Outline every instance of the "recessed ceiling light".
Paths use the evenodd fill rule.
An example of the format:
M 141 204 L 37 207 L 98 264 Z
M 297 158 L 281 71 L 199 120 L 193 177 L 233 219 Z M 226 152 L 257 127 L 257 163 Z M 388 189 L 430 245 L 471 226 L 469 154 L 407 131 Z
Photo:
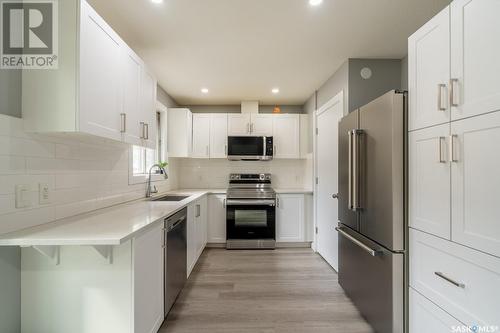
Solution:
M 163 0 L 151 0 L 152 2 L 158 4 L 163 3 Z
M 309 0 L 309 4 L 313 6 L 317 6 L 321 4 L 324 1 L 322 0 Z
M 278 89 L 280 88 L 273 88 L 272 91 L 273 94 L 278 94 L 280 90 Z
M 208 88 L 202 88 L 201 91 L 203 94 L 208 94 L 209 91 Z

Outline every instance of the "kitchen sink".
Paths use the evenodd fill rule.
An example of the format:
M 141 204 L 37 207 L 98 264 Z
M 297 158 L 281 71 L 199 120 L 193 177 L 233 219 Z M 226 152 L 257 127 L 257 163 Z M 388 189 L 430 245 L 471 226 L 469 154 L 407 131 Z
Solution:
M 177 201 L 181 201 L 189 197 L 190 196 L 176 195 L 166 195 L 161 197 L 155 198 L 153 198 L 152 201 L 171 201 L 175 202 Z

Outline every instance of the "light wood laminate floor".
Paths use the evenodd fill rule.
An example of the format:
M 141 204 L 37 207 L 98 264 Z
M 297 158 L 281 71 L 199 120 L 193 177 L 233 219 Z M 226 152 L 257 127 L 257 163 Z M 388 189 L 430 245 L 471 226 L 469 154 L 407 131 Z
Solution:
M 282 249 L 271 251 L 229 251 L 222 249 L 207 249 L 203 253 L 180 296 L 160 330 L 160 333 L 182 333 L 186 332 L 219 333 L 286 333 L 313 332 L 372 333 L 372 331 L 346 296 L 337 281 L 337 274 L 324 260 L 310 249 Z

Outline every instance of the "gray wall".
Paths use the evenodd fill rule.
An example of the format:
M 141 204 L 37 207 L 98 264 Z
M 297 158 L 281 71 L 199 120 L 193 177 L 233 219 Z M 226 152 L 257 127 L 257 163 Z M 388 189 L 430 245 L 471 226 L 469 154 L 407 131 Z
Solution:
M 194 105 L 190 106 L 184 106 L 190 109 L 194 113 L 241 113 L 241 105 Z M 293 113 L 297 114 L 304 113 L 303 106 L 299 105 L 280 105 L 281 111 L 283 113 Z M 272 113 L 275 105 L 259 105 L 259 113 Z
M 401 60 L 401 89 L 404 90 L 408 90 L 408 56 L 407 56 L 402 59 Z
M 349 59 L 349 72 L 348 85 L 349 89 L 348 100 L 348 108 L 349 112 L 357 109 L 368 103 L 378 97 L 393 89 L 401 89 L 401 59 Z M 368 79 L 363 79 L 359 73 L 364 67 L 372 69 L 372 77 Z
M 179 105 L 178 104 L 163 88 L 158 85 L 157 88 L 157 100 L 167 107 L 176 107 Z
M 21 271 L 20 267 L 21 263 L 21 252 L 19 247 L 0 247 L 0 332 L 5 333 L 17 333 L 21 331 L 20 322 L 21 324 Z
M 317 102 L 316 109 L 318 109 L 335 96 L 341 91 L 344 90 L 344 113 L 346 113 L 348 103 L 349 93 L 348 85 L 349 75 L 349 61 L 347 61 L 317 90 Z
M 21 118 L 22 114 L 22 70 L 14 70 L 0 69 L 0 114 L 2 114 L 16 117 Z
M 311 114 L 327 102 L 341 91 L 344 91 L 344 113 L 346 113 L 360 107 L 388 91 L 394 89 L 402 89 L 402 60 L 396 59 L 349 59 L 309 98 L 303 106 L 304 112 Z M 372 71 L 372 77 L 366 80 L 361 77 L 360 72 L 363 67 L 369 67 Z

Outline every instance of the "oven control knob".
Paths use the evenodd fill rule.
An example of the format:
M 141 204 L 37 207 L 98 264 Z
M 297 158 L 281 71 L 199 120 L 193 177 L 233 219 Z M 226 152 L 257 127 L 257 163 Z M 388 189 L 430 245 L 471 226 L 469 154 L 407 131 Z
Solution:
M 264 174 L 260 174 L 259 178 L 261 179 L 259 180 L 265 180 L 265 175 Z

